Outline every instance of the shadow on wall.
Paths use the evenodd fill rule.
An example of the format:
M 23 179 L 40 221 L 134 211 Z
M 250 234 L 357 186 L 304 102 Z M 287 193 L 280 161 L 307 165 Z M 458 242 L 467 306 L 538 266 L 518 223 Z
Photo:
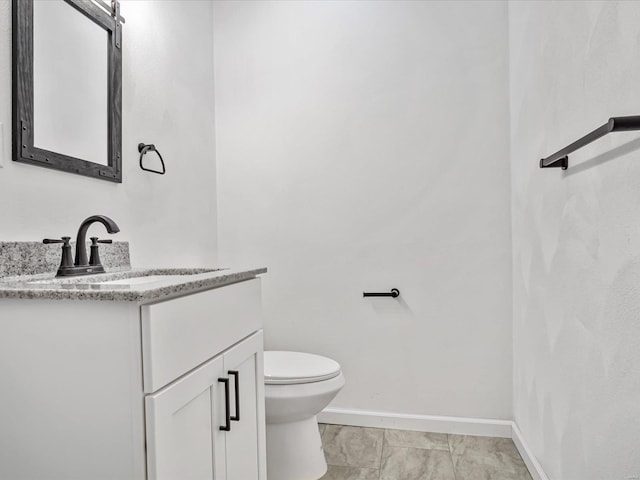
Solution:
M 640 258 L 636 257 L 620 269 L 608 288 L 606 299 L 597 339 L 597 346 L 601 349 L 602 369 L 602 378 L 592 379 L 598 382 L 584 388 L 585 408 L 583 422 L 586 438 L 594 439 L 586 446 L 585 451 L 588 462 L 585 469 L 594 473 L 594 478 L 609 478 L 636 479 L 640 475 L 637 442 L 630 442 L 631 437 L 637 440 L 640 429 L 640 375 L 638 369 L 640 361 L 640 294 L 636 286 L 640 283 Z M 618 465 L 612 465 L 613 453 L 621 460 Z M 602 409 L 602 405 L 606 405 L 607 409 Z M 607 448 L 602 448 L 605 441 Z
M 573 175 L 580 173 L 589 169 L 603 164 L 607 162 L 633 152 L 640 149 L 640 138 L 638 138 L 613 149 L 574 166 L 570 166 L 569 169 L 563 172 L 563 176 L 567 177 Z
M 401 296 L 395 299 L 387 298 L 370 298 L 366 299 L 371 307 L 378 316 L 387 317 L 414 317 L 414 313 Z

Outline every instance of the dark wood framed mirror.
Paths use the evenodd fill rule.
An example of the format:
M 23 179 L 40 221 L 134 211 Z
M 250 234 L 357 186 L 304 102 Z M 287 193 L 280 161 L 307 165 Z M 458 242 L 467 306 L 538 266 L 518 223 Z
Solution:
M 13 74 L 13 161 L 20 162 L 101 179 L 118 183 L 122 183 L 122 122 L 121 118 L 122 62 L 122 19 L 117 1 L 106 2 L 102 0 L 12 0 Z

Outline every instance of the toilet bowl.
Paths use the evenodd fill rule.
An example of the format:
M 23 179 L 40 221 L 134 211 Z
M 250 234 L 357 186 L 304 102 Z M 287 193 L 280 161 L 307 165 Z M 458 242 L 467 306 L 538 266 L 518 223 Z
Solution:
M 346 383 L 339 364 L 332 359 L 307 353 L 278 351 L 265 351 L 264 356 L 264 364 L 266 415 L 267 479 L 272 480 L 318 480 L 326 473 L 327 467 L 317 423 L 317 414 L 327 406 Z

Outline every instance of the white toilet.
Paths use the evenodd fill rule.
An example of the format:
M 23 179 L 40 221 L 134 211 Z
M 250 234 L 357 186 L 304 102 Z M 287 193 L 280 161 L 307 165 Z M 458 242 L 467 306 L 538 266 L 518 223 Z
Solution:
M 339 364 L 332 359 L 308 353 L 280 351 L 265 351 L 264 356 L 264 366 L 266 413 L 267 479 L 272 480 L 317 480 L 327 472 L 327 466 L 322 448 L 316 415 L 328 405 L 346 383 Z

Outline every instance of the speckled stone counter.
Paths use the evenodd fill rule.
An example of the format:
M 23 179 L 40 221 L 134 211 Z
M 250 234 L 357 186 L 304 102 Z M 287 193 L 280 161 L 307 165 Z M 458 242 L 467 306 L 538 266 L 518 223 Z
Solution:
M 0 278 L 0 298 L 40 299 L 57 300 L 82 300 L 121 301 L 145 303 L 154 302 L 226 285 L 249 279 L 266 272 L 267 268 L 252 268 L 250 269 L 136 269 L 95 275 L 57 279 L 51 274 Z M 104 282 L 132 279 L 137 283 L 105 284 Z M 145 284 L 144 276 L 151 279 Z
M 40 242 L 0 242 L 0 278 L 10 276 L 43 274 L 51 272 L 56 272 L 61 260 L 61 246 L 57 244 L 44 244 Z M 129 242 L 115 242 L 111 244 L 104 244 L 100 246 L 100 255 L 103 265 L 107 270 L 130 269 Z M 75 248 L 75 242 L 71 242 L 72 248 Z M 89 251 L 89 242 L 86 249 Z
M 181 268 L 131 269 L 128 242 L 117 242 L 100 246 L 100 256 L 107 272 L 102 274 L 58 278 L 54 277 L 61 258 L 60 245 L 45 245 L 39 242 L 0 242 L 0 298 L 58 300 L 83 300 L 120 301 L 144 303 L 155 302 L 204 290 L 215 288 L 253 278 L 260 274 L 266 273 L 266 268 L 229 269 L 225 268 Z

